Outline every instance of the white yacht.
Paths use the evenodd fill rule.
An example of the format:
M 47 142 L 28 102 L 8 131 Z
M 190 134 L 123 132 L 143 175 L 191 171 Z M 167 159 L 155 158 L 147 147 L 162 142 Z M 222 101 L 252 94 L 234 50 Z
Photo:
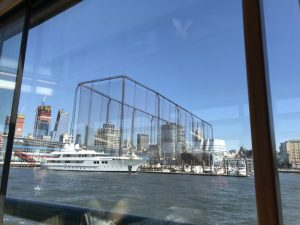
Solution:
M 111 172 L 136 172 L 141 165 L 145 163 L 145 160 L 133 154 L 133 153 L 128 156 L 113 156 L 103 153 L 92 150 L 84 150 L 79 147 L 79 145 L 72 143 L 67 143 L 61 151 L 56 151 L 51 153 L 52 157 L 46 159 L 46 161 L 41 163 L 41 169 L 58 170 L 81 171 L 88 171 Z

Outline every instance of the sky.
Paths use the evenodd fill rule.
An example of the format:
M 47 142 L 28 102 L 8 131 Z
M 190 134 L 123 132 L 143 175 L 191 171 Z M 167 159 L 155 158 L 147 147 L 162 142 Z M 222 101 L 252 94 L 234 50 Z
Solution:
M 154 89 L 213 125 L 215 139 L 225 139 L 228 150 L 242 147 L 251 148 L 251 140 L 247 88 L 241 0 L 224 0 L 189 0 L 181 1 L 165 0 L 161 1 L 133 0 L 126 1 L 116 0 L 105 0 L 101 1 L 91 0 L 82 2 L 31 30 L 29 34 L 19 112 L 26 115 L 25 134 L 32 133 L 36 108 L 46 96 L 46 104 L 52 105 L 52 129 L 58 109 L 64 109 L 72 114 L 74 92 L 77 84 L 82 81 L 124 74 Z M 277 147 L 281 141 L 293 138 L 299 138 L 300 106 L 299 88 L 300 36 L 299 9 L 297 1 L 269 0 L 265 2 L 265 12 L 266 32 L 271 90 L 273 104 L 276 140 Z M 16 48 L 9 47 L 8 41 L 7 48 L 2 54 L 3 59 L 16 59 Z M 6 111 L 2 108 L 0 116 L 2 121 Z M 16 38 L 12 43 L 19 42 Z

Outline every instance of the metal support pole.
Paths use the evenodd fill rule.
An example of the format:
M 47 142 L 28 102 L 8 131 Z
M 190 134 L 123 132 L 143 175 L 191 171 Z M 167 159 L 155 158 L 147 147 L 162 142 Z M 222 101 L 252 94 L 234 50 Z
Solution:
M 88 107 L 88 121 L 85 133 L 85 143 L 84 143 L 88 149 L 89 142 L 90 128 L 91 130 L 90 125 L 91 115 L 92 103 L 93 93 L 90 89 L 89 109 Z M 92 85 L 92 90 L 93 88 L 93 83 Z
M 177 105 L 176 106 L 176 118 L 177 122 L 176 120 L 177 125 L 176 128 L 177 126 L 176 139 L 176 157 L 175 155 L 176 163 L 177 163 L 181 153 L 182 153 L 182 149 L 183 145 L 182 144 L 183 144 L 181 139 L 180 138 L 180 133 L 181 135 L 180 129 L 180 127 L 181 129 L 180 124 L 179 109 Z M 179 148 L 180 146 L 182 148 L 180 150 Z M 179 144 L 180 141 L 182 143 L 179 145 Z M 179 147 L 178 147 L 178 144 L 179 146 Z
M 135 119 L 135 111 L 137 110 L 133 109 L 132 115 L 131 128 L 131 147 L 135 146 L 134 145 L 133 140 L 134 133 Z
M 106 115 L 106 124 L 110 123 L 109 122 L 110 107 L 111 100 L 112 99 L 109 99 L 107 104 Z
M 161 141 L 161 136 L 160 132 L 161 134 L 160 119 L 160 98 L 158 93 L 156 94 L 157 108 L 157 159 L 159 163 L 160 159 L 160 155 Z
M 154 140 L 153 142 L 153 116 L 151 116 L 151 120 L 150 124 L 151 122 L 150 129 L 150 144 L 153 144 Z
M 77 86 L 75 90 L 75 93 L 73 105 L 73 110 L 72 114 L 71 129 L 70 134 L 73 142 L 74 140 L 74 128 L 76 113 L 77 105 L 77 101 L 79 86 Z
M 191 114 L 192 118 L 192 133 L 191 131 L 192 135 L 191 145 L 192 147 L 192 153 L 194 150 L 194 142 L 195 136 L 195 132 L 194 128 L 195 130 L 194 122 L 194 118 Z
M 125 92 L 125 79 L 123 76 L 122 81 L 122 95 L 121 110 L 120 127 L 120 131 L 119 148 L 119 156 L 123 155 L 122 154 L 122 147 L 123 133 L 124 117 L 124 108 Z
M 258 0 L 243 0 L 243 11 L 246 60 L 248 87 L 249 101 L 252 143 L 254 162 L 256 197 L 258 221 L 260 225 L 272 224 L 273 225 L 283 225 L 278 173 L 276 164 L 275 141 L 273 126 L 272 110 L 270 94 L 267 59 L 266 45 L 264 37 L 264 29 L 262 1 Z
M 27 43 L 28 33 L 30 23 L 31 9 L 31 1 L 29 0 L 26 3 L 25 17 L 24 20 L 22 35 L 20 50 L 19 56 L 17 73 L 14 93 L 10 120 L 9 127 L 9 131 L 7 139 L 7 143 L 4 162 L 3 167 L 1 180 L 0 195 L 0 225 L 4 224 L 3 223 L 4 209 L 8 182 L 10 165 L 12 153 L 15 130 L 18 110 L 21 91 L 21 87 L 23 75 L 23 71 L 25 59 Z

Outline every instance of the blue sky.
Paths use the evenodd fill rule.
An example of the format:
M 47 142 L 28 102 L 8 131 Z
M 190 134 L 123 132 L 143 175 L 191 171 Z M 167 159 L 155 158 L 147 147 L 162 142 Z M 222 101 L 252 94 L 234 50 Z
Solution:
M 93 79 L 121 74 L 125 74 L 158 91 L 212 124 L 214 128 L 215 138 L 225 139 L 228 149 L 237 148 L 242 145 L 251 149 L 251 143 L 245 63 L 241 1 L 235 0 L 225 1 L 221 0 L 149 1 L 123 1 L 119 0 L 109 1 L 99 1 L 93 0 L 82 2 L 30 31 L 27 50 L 22 93 L 19 111 L 26 115 L 26 133 L 32 133 L 35 109 L 47 95 L 46 103 L 53 106 L 53 123 L 59 108 L 72 112 L 74 90 L 78 82 Z M 277 143 L 286 139 L 299 137 L 300 103 L 298 83 L 299 75 L 300 49 L 299 8 L 296 1 L 267 1 L 265 10 L 270 71 Z

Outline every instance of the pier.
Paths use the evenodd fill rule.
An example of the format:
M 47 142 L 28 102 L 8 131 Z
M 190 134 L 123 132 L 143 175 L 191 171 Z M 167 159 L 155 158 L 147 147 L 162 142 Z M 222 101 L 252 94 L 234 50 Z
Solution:
M 40 167 L 40 162 L 31 163 L 27 162 L 17 162 L 13 161 L 10 163 L 10 167 Z M 3 162 L 0 162 L 0 166 L 3 166 Z

